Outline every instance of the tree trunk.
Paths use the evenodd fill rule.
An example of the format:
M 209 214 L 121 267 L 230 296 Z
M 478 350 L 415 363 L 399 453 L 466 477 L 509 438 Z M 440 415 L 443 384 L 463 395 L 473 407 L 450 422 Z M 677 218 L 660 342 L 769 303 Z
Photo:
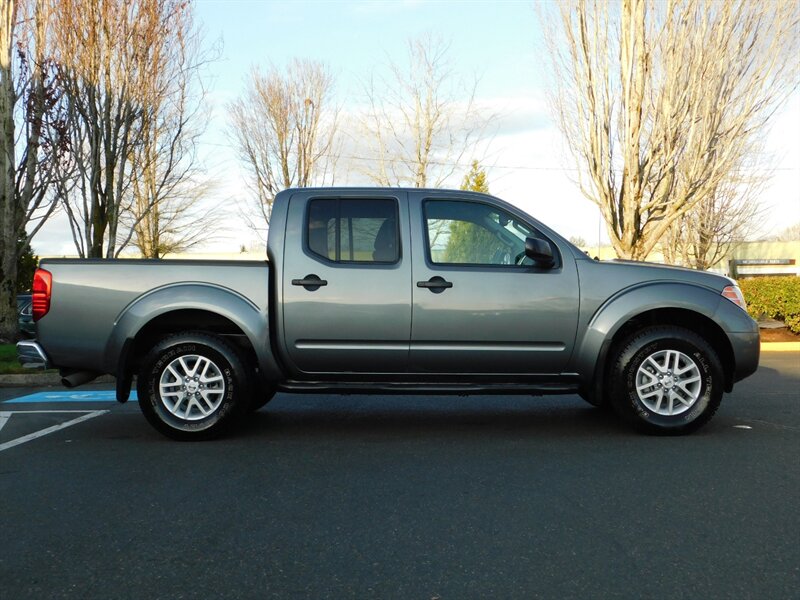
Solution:
M 2 255 L 2 262 L 0 266 L 0 342 L 11 342 L 16 338 L 18 325 L 16 303 L 17 265 L 16 243 L 14 243 L 9 251 L 4 251 Z M 5 243 L 6 249 L 9 249 L 6 241 Z
M 13 112 L 15 101 L 15 94 L 12 76 L 13 31 L 16 3 L 11 0 L 3 0 L 0 4 L 0 341 L 12 341 L 16 336 L 17 329 L 16 306 L 17 260 L 17 234 L 18 220 L 14 176 L 15 153 L 14 146 L 14 129 Z

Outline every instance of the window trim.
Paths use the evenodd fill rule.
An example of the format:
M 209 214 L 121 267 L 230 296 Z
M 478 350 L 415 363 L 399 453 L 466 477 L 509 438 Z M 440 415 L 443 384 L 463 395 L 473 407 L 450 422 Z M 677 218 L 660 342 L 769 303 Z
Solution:
M 363 267 L 377 266 L 382 267 L 398 265 L 402 259 L 402 241 L 400 227 L 400 219 L 399 202 L 396 197 L 352 197 L 344 196 L 328 197 L 322 196 L 308 198 L 304 212 L 303 231 L 303 247 L 304 253 L 315 260 L 331 266 L 353 265 Z M 341 216 L 341 201 L 373 201 L 375 200 L 392 202 L 394 210 L 397 245 L 397 258 L 393 261 L 383 261 L 333 260 L 312 250 L 309 241 L 309 231 L 311 206 L 314 201 L 336 202 L 336 217 L 337 221 L 336 234 L 336 251 L 338 256 L 341 252 L 341 228 L 340 224 Z
M 453 198 L 423 198 L 421 205 L 421 224 L 423 231 L 423 237 L 425 245 L 423 254 L 427 265 L 430 269 L 437 269 L 441 268 L 450 269 L 466 268 L 492 270 L 510 272 L 516 272 L 532 270 L 538 272 L 552 272 L 560 270 L 562 263 L 560 250 L 555 242 L 530 223 L 527 219 L 520 217 L 518 213 L 510 211 L 506 208 L 482 201 L 455 197 Z M 520 265 L 513 264 L 463 263 L 435 262 L 432 257 L 432 250 L 429 236 L 427 204 L 438 202 L 467 203 L 480 205 L 509 214 L 529 228 L 537 237 L 545 241 L 550 245 L 553 252 L 554 262 L 551 267 L 544 267 L 536 264 Z

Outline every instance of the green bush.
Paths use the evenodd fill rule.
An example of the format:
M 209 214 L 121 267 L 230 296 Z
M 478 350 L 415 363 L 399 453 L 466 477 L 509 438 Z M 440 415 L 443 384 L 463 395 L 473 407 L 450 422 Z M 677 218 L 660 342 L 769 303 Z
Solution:
M 16 346 L 12 344 L 0 344 L 0 374 L 22 372 L 22 366 L 17 361 Z
M 784 321 L 792 332 L 800 334 L 800 277 L 788 276 L 784 277 L 761 277 L 741 280 L 739 284 L 745 297 L 749 313 L 756 319 L 765 317 Z

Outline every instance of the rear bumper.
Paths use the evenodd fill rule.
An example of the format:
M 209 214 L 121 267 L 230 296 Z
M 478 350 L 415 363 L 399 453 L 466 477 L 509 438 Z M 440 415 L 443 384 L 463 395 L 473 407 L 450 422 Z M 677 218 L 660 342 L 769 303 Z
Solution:
M 41 346 L 36 341 L 24 340 L 16 344 L 18 361 L 24 368 L 39 369 L 47 369 L 51 367 L 49 359 Z

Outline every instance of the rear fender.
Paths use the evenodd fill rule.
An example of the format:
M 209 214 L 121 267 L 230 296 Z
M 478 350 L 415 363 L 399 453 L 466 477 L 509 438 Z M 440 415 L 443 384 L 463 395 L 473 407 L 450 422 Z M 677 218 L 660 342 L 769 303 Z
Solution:
M 107 372 L 117 374 L 119 380 L 130 376 L 127 367 L 130 343 L 147 323 L 159 316 L 170 312 L 189 309 L 206 311 L 224 317 L 233 323 L 245 334 L 255 351 L 260 371 L 268 381 L 281 379 L 281 373 L 270 346 L 268 309 L 261 310 L 247 298 L 230 289 L 209 284 L 191 283 L 180 283 L 157 288 L 138 298 L 123 309 L 115 321 L 113 330 L 105 350 Z M 197 328 L 202 330 L 202 323 L 198 323 Z

